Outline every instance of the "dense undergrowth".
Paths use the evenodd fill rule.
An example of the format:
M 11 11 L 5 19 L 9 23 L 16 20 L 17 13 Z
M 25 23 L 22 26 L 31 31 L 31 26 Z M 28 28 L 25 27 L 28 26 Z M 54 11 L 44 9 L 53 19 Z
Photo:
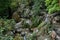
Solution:
M 54 28 L 52 23 L 53 21 L 52 17 L 54 17 L 50 14 L 53 14 L 58 11 L 60 11 L 59 0 L 0 0 L 0 17 L 1 15 L 0 20 L 0 40 L 39 40 L 39 39 L 44 40 L 47 39 L 47 40 L 51 40 L 50 34 L 53 28 Z M 48 37 L 43 37 L 41 36 L 47 36 Z M 26 27 L 28 29 L 26 32 Z M 40 38 L 42 37 L 43 38 L 42 39 Z M 21 31 L 20 29 L 21 27 Z

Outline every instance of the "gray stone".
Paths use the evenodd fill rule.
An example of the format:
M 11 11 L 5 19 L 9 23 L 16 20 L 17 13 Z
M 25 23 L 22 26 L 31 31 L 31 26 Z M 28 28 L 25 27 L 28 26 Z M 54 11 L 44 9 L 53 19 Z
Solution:
M 23 26 L 22 24 L 22 20 L 21 22 L 17 23 L 16 22 L 15 29 L 19 28 Z

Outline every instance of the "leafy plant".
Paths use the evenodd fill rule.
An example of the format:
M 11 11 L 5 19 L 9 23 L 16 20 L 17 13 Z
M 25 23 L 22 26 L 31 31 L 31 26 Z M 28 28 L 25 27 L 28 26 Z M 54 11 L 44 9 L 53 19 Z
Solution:
M 9 35 L 8 34 L 9 31 L 13 29 L 14 29 L 14 27 L 15 23 L 13 19 L 10 20 L 6 19 L 0 19 L 0 40 L 13 40 L 13 36 Z
M 47 8 L 46 10 L 47 10 L 49 14 L 50 14 L 56 11 L 60 11 L 59 0 L 45 0 L 45 3 L 47 4 L 45 4 Z

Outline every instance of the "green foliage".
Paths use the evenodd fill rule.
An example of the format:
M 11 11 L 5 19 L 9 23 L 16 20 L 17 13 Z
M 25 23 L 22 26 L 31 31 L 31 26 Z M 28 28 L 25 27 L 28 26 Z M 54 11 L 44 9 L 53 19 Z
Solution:
M 2 14 L 4 10 L 8 7 L 10 3 L 9 4 L 9 0 L 0 0 L 0 16 Z
M 43 2 L 44 4 L 44 0 L 33 0 L 34 4 L 32 8 L 33 13 L 36 15 L 40 13 L 39 11 L 41 10 L 40 7 L 41 9 Z
M 13 10 L 15 10 L 17 6 L 17 1 L 15 0 L 0 0 L 0 14 L 1 16 L 8 15 L 9 15 L 8 12 L 9 9 L 7 8 L 9 7 Z
M 0 36 L 0 40 L 13 40 L 13 37 L 11 36 Z
M 59 3 L 59 0 L 45 0 L 46 5 L 45 3 L 46 7 L 47 5 L 47 10 L 49 14 L 55 12 L 55 11 L 59 11 L 60 9 L 60 7 L 58 3 Z
M 41 23 L 42 19 L 38 16 L 33 16 L 31 19 L 33 24 L 31 25 L 34 27 L 36 27 Z
M 49 14 L 55 12 L 55 11 L 59 11 L 60 10 L 60 6 L 59 7 L 58 0 L 0 0 L 0 15 L 2 15 L 3 13 L 4 19 L 0 19 L 0 40 L 13 40 L 14 39 L 14 40 L 22 40 L 20 39 L 20 35 L 18 34 L 16 36 L 14 35 L 15 38 L 13 38 L 13 36 L 8 34 L 8 32 L 10 32 L 11 30 L 14 30 L 15 21 L 13 19 L 10 19 L 10 20 L 6 19 L 6 17 L 4 15 L 10 15 L 8 14 L 8 10 L 10 10 L 8 9 L 9 6 L 11 8 L 11 10 L 15 11 L 14 10 L 17 10 L 17 13 L 20 13 L 21 12 L 21 14 L 23 15 L 22 19 L 26 19 L 25 17 L 27 17 L 27 19 L 28 19 L 32 21 L 32 23 L 30 23 L 31 25 L 28 24 L 28 23 L 25 22 L 26 20 L 24 20 L 24 22 L 22 24 L 24 26 L 24 28 L 32 28 L 32 27 L 37 27 L 37 28 L 41 33 L 44 33 L 42 31 L 46 32 L 46 34 L 48 34 L 47 31 L 51 31 L 52 30 L 52 27 L 49 21 L 47 24 L 45 21 L 42 20 L 46 18 L 43 18 L 43 16 L 45 16 L 44 14 L 43 16 L 39 16 L 39 14 L 41 13 L 41 9 L 44 12 L 43 9 L 45 9 L 44 6 L 46 5 L 47 8 L 46 9 L 48 11 Z M 31 38 L 29 40 L 36 40 L 32 37 L 35 36 L 37 34 L 34 32 L 32 34 Z M 30 18 L 28 17 L 30 13 L 31 15 Z M 45 29 L 41 30 L 41 28 L 45 28 Z M 17 25 L 17 27 L 20 25 Z M 17 7 L 18 6 L 18 8 Z M 20 9 L 18 10 L 18 9 Z M 21 21 L 23 21 L 21 20 Z M 41 22 L 43 22 L 41 23 Z M 44 4 L 45 3 L 45 4 Z M 17 9 L 16 8 L 17 8 Z M 19 14 L 20 15 L 20 14 Z M 23 18 L 24 17 L 24 18 Z M 41 18 L 40 18 L 41 17 Z
M 9 35 L 8 34 L 9 31 L 13 29 L 14 29 L 14 27 L 15 23 L 13 19 L 10 20 L 6 19 L 0 19 L 0 40 L 13 40 L 13 36 Z

